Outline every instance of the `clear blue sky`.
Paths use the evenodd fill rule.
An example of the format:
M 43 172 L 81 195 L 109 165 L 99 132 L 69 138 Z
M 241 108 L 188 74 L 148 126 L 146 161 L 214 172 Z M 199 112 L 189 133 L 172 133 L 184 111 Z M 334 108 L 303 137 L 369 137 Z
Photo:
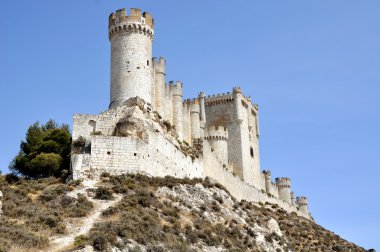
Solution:
M 29 125 L 38 120 L 44 122 L 50 118 L 71 125 L 73 113 L 99 113 L 107 108 L 109 100 L 109 65 L 110 53 L 107 31 L 108 14 L 117 9 L 125 7 L 138 7 L 153 14 L 156 22 L 156 38 L 154 44 L 154 55 L 167 58 L 167 80 L 183 80 L 187 97 L 193 97 L 202 90 L 209 94 L 231 91 L 232 86 L 238 85 L 260 105 L 261 139 L 261 163 L 263 169 L 271 169 L 274 176 L 288 176 L 292 178 L 294 191 L 310 197 L 310 208 L 317 222 L 345 238 L 367 248 L 380 248 L 379 230 L 380 196 L 380 71 L 380 0 L 326 0 L 260 1 L 256 0 L 212 1 L 199 0 L 187 1 L 115 1 L 103 0 L 27 1 L 13 0 L 0 2 L 0 105 L 1 111 L 0 150 L 0 169 L 6 172 L 9 163 L 15 155 Z

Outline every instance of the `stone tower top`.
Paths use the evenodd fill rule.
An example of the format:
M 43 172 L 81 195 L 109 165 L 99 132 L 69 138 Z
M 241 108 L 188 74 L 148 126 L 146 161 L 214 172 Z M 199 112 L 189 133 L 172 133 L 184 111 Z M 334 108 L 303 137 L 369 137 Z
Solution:
M 297 201 L 298 205 L 301 205 L 299 206 L 304 205 L 308 205 L 308 201 L 307 197 L 303 196 L 299 196 L 301 197 L 297 197 Z
M 130 31 L 141 32 L 149 36 L 153 39 L 154 30 L 154 20 L 151 14 L 147 12 L 142 13 L 140 9 L 131 8 L 129 17 L 127 14 L 126 9 L 120 9 L 115 12 L 110 14 L 109 19 L 109 37 L 113 36 L 113 35 L 119 31 L 128 30 Z
M 291 184 L 290 178 L 282 177 L 280 178 L 276 178 L 276 183 L 279 188 L 290 188 Z
M 216 126 L 211 126 L 208 128 L 208 132 L 206 138 L 207 139 L 212 139 L 227 140 L 228 138 L 228 130 L 224 126 L 214 125 Z

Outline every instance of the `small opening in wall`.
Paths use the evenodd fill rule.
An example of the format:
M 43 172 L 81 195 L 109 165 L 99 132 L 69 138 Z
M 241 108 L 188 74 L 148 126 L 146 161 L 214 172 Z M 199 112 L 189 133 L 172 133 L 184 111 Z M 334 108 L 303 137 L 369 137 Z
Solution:
M 250 153 L 251 157 L 254 157 L 254 151 L 252 147 L 250 149 Z
M 134 153 L 134 156 L 137 156 L 137 153 Z
M 140 67 L 137 67 L 137 69 L 140 69 Z
M 149 60 L 147 60 L 147 66 L 149 66 Z
M 107 151 L 107 155 L 110 155 L 112 153 L 109 151 Z

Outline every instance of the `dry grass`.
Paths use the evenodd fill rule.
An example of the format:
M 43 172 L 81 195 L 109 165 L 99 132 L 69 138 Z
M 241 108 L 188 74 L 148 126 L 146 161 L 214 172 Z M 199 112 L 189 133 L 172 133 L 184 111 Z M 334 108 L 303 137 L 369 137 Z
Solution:
M 33 251 L 46 248 L 49 244 L 48 240 L 50 236 L 58 234 L 65 234 L 66 228 L 63 220 L 67 217 L 78 217 L 85 216 L 92 208 L 92 203 L 82 196 L 76 199 L 65 196 L 66 192 L 73 190 L 73 186 L 68 186 L 53 178 L 33 180 L 20 179 L 7 182 L 4 176 L 0 176 L 0 190 L 4 193 L 3 206 L 3 216 L 0 221 L 0 251 Z

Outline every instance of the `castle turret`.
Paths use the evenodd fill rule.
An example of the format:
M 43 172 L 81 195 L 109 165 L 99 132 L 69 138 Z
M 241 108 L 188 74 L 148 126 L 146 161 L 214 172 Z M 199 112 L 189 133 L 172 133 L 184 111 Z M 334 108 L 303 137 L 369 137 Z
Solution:
M 242 99 L 243 95 L 241 90 L 240 87 L 234 87 L 233 90 L 233 95 L 235 103 L 236 111 L 236 118 L 237 122 L 241 123 L 243 119 L 242 112 Z
M 205 137 L 209 142 L 212 148 L 214 153 L 221 163 L 227 165 L 228 163 L 228 130 L 223 126 L 212 126 L 208 128 L 207 136 Z
M 200 103 L 199 99 L 195 99 L 189 102 L 191 103 L 189 104 L 190 108 L 190 113 L 191 131 L 191 138 L 193 139 L 197 139 L 201 137 L 201 132 L 200 109 Z
M 273 191 L 272 193 L 272 189 L 271 172 L 268 170 L 264 170 L 263 172 L 265 180 L 265 188 L 267 193 L 274 195 Z
M 129 98 L 138 96 L 142 98 L 148 103 L 152 103 L 153 80 L 152 69 L 152 43 L 154 35 L 154 21 L 151 15 L 138 9 L 131 9 L 129 17 L 125 9 L 121 9 L 113 13 L 109 17 L 109 38 L 111 45 L 111 79 L 110 102 L 110 109 L 121 105 Z
M 290 190 L 291 184 L 290 178 L 276 178 L 276 183 L 278 188 L 279 194 L 279 198 L 284 201 L 289 202 L 287 203 L 291 204 L 291 194 Z
M 173 112 L 173 125 L 174 125 L 179 136 L 179 139 L 183 140 L 183 97 L 182 90 L 183 86 L 181 82 L 177 81 L 175 85 L 174 82 L 170 82 L 170 88 L 172 92 Z
M 307 197 L 301 196 L 299 198 L 298 196 L 296 202 L 298 206 L 300 211 L 305 214 L 308 215 L 309 215 L 308 202 L 308 201 Z
M 156 110 L 162 117 L 166 119 L 169 117 L 166 114 L 165 107 L 164 103 L 166 102 L 165 96 L 166 98 L 165 89 L 166 65 L 166 61 L 164 58 L 160 57 L 158 61 L 157 58 L 153 58 L 154 76 L 155 95 L 155 99 L 154 110 Z
M 293 192 L 291 192 L 291 204 L 294 206 L 296 206 L 296 202 L 295 193 Z
M 199 94 L 200 112 L 200 126 L 201 130 L 200 132 L 200 136 L 202 139 L 205 135 L 206 121 L 205 102 L 205 94 L 204 92 L 200 92 Z

